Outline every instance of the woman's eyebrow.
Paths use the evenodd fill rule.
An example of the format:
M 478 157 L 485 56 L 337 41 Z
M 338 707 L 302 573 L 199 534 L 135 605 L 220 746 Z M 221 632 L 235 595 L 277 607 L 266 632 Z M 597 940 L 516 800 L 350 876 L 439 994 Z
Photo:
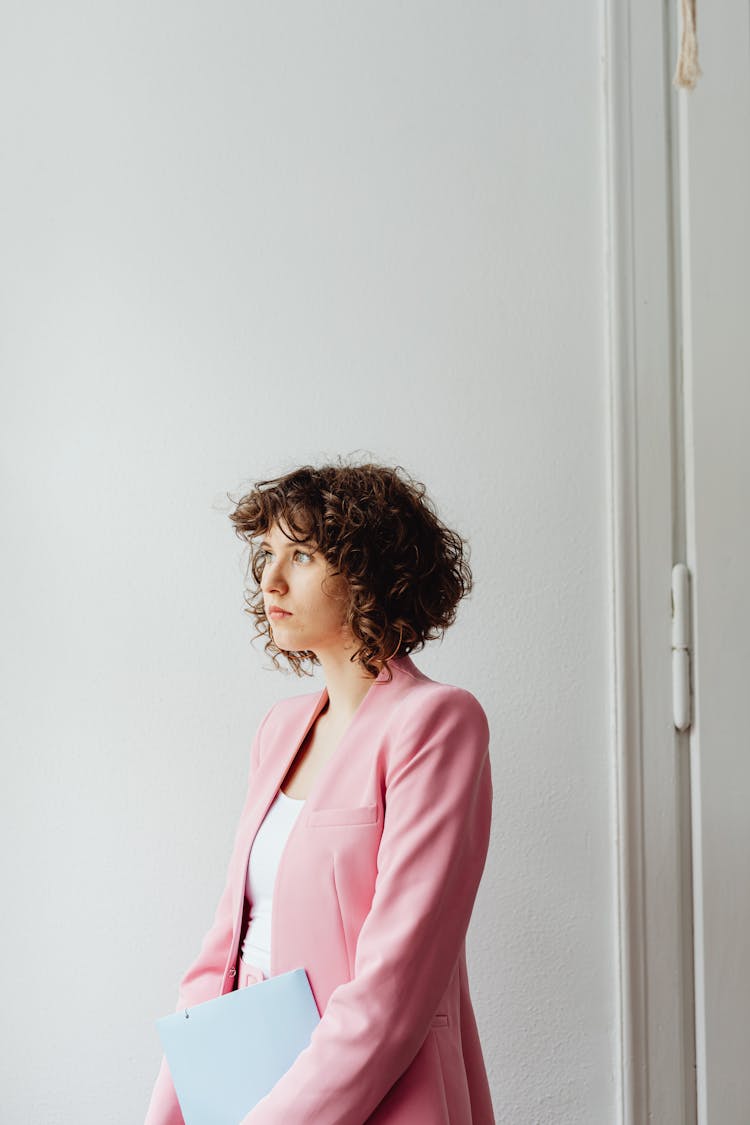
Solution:
M 314 546 L 311 541 L 303 541 L 299 542 L 293 541 L 286 546 L 286 549 L 305 547 L 313 548 Z M 260 544 L 260 547 L 272 547 L 272 544 L 267 539 L 263 539 Z

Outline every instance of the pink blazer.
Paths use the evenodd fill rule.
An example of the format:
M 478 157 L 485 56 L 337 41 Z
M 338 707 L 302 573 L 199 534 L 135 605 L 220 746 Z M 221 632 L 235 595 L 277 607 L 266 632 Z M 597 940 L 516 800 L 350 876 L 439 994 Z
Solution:
M 338 747 L 321 769 L 287 841 L 278 870 L 273 897 L 271 975 L 304 966 L 322 1017 L 308 1046 L 265 1098 L 237 1125 L 407 1125 L 495 1125 L 491 1097 L 469 989 L 464 942 L 488 849 L 492 807 L 488 722 L 481 706 L 471 692 L 428 679 L 407 656 L 391 660 L 392 682 L 382 671 L 364 698 Z M 245 883 L 249 852 L 256 833 L 307 732 L 327 701 L 325 690 L 279 701 L 264 717 L 251 746 L 248 791 L 216 916 L 198 955 L 181 979 L 176 1011 L 233 989 L 238 951 L 246 918 Z M 146 1118 L 146 1125 L 184 1125 L 168 1069 L 163 1059 Z

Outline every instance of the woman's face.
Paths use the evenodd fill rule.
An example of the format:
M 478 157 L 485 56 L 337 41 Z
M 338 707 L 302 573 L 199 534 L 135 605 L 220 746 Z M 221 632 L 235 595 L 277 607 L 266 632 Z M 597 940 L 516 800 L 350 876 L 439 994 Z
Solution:
M 331 576 L 331 568 L 324 556 L 309 544 L 293 542 L 285 533 L 286 525 L 273 524 L 261 542 L 264 560 L 260 583 L 266 615 L 270 623 L 274 642 L 279 649 L 287 651 L 313 651 L 319 658 L 322 651 L 347 647 L 351 639 L 351 633 L 345 623 L 347 599 L 347 583 L 343 575 Z M 286 614 L 277 614 L 273 609 L 284 610 Z

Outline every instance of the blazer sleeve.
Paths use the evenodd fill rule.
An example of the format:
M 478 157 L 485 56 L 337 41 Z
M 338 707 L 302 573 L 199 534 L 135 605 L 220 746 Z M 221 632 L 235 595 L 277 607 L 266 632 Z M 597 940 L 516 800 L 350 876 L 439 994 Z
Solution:
M 240 1125 L 273 1125 L 290 1120 L 297 1125 L 362 1125 L 411 1063 L 425 1039 L 464 942 L 488 850 L 491 823 L 492 791 L 487 718 L 476 698 L 466 690 L 442 684 L 406 716 L 389 757 L 385 787 L 384 825 L 378 855 L 374 896 L 356 945 L 353 978 L 335 988 L 308 1045 L 274 1087 L 242 1120 Z
M 240 842 L 240 829 L 238 824 L 224 888 L 218 903 L 212 924 L 204 938 L 198 955 L 184 973 L 179 983 L 175 1012 L 218 996 L 221 989 L 227 951 L 233 937 L 232 885 L 231 876 L 235 855 Z M 176 1095 L 166 1059 L 163 1055 L 161 1065 L 153 1090 L 144 1125 L 185 1125 Z M 262 732 L 273 706 L 262 719 L 252 743 L 245 807 L 253 795 L 253 780 L 259 764 Z

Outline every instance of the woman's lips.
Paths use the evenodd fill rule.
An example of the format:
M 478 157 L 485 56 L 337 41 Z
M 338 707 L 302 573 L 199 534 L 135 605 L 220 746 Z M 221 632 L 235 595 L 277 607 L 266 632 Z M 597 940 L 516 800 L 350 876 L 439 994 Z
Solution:
M 268 615 L 273 618 L 279 619 L 285 617 L 293 615 L 286 611 L 281 610 L 277 608 L 273 608 L 269 610 Z

